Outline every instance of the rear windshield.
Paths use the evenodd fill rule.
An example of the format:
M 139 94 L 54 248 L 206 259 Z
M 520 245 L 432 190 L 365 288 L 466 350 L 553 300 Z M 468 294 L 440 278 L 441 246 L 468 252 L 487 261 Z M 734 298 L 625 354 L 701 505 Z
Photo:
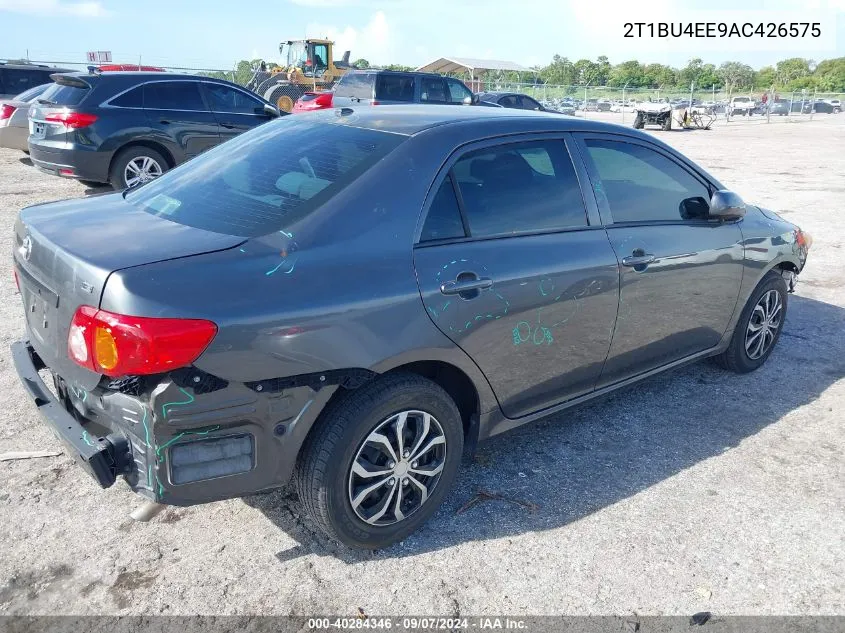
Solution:
M 89 88 L 85 88 L 55 83 L 49 87 L 45 91 L 38 99 L 49 102 L 53 104 L 63 106 L 74 106 L 79 105 L 84 98 L 89 93 Z
M 165 217 L 177 223 L 219 233 L 245 237 L 256 237 L 286 228 L 326 202 L 402 142 L 404 136 L 313 120 L 304 121 L 298 116 L 287 116 L 245 133 L 209 151 L 155 180 L 126 194 L 126 200 L 151 214 Z

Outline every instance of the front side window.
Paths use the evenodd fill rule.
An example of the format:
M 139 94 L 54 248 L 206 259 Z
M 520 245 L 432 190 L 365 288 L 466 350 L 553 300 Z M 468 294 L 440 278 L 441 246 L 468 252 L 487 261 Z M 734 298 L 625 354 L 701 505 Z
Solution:
M 499 99 L 498 103 L 503 107 L 508 108 L 518 108 L 520 107 L 518 98 L 514 95 L 505 95 Z
M 541 106 L 538 102 L 530 97 L 524 95 L 520 97 L 521 101 L 521 105 L 522 109 L 531 110 L 540 110 Z
M 208 111 L 201 96 L 198 81 L 156 81 L 144 85 L 144 108 L 149 109 L 195 111 Z
M 423 77 L 421 81 L 421 101 L 429 103 L 448 103 L 449 101 L 446 91 L 444 81 L 438 77 Z
M 386 101 L 413 102 L 414 98 L 415 85 L 413 76 L 409 76 L 386 74 L 382 73 L 377 76 L 376 87 L 376 99 Z
M 255 114 L 263 111 L 263 105 L 264 104 L 240 91 L 222 84 L 210 83 L 203 84 L 206 89 L 212 111 L 224 113 L 249 114 Z
M 466 102 L 466 99 L 472 99 L 473 94 L 464 84 L 456 79 L 450 78 L 446 78 L 446 82 L 448 87 L 450 100 L 453 103 L 462 104 Z
M 587 139 L 585 144 L 600 181 L 595 188 L 597 193 L 605 198 L 612 214 L 614 223 L 631 222 L 695 220 L 707 219 L 709 212 L 709 188 L 675 161 L 652 149 L 640 145 L 618 141 Z
M 224 234 L 246 237 L 255 237 L 284 229 L 318 208 L 405 140 L 399 135 L 318 121 L 303 121 L 301 117 L 289 116 L 252 129 L 208 151 L 125 195 L 126 201 L 150 213 L 184 225 Z
M 587 226 L 586 209 L 573 165 L 563 141 L 553 140 L 510 144 L 477 150 L 464 155 L 455 165 L 452 172 L 460 190 L 470 231 L 472 237 L 496 236 Z

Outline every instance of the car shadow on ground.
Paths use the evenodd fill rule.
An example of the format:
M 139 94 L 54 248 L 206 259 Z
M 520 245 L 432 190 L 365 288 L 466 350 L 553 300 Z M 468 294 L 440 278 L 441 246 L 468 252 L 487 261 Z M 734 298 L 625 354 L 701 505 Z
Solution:
M 29 156 L 25 156 L 20 158 L 19 157 L 19 162 L 27 166 L 34 166 L 30 157 Z
M 243 499 L 299 543 L 275 556 L 282 562 L 310 553 L 335 556 L 349 563 L 382 558 L 405 557 L 442 549 L 465 542 L 499 538 L 559 528 L 650 487 L 706 459 L 720 455 L 792 411 L 817 399 L 828 386 L 845 376 L 845 308 L 791 294 L 787 320 L 779 344 L 763 369 L 741 376 L 723 370 L 709 362 L 701 362 L 647 380 L 592 403 L 505 434 L 480 445 L 473 462 L 463 466 L 455 487 L 437 513 L 417 532 L 398 545 L 374 552 L 354 552 L 327 538 L 307 516 L 291 488 Z M 501 496 L 488 499 L 484 493 Z

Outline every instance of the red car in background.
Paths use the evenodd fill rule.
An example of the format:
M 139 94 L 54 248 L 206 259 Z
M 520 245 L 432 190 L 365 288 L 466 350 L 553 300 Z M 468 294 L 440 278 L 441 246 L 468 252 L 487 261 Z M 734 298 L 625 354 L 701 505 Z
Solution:
M 329 91 L 323 92 L 307 92 L 295 102 L 292 113 L 304 112 L 330 108 L 333 106 L 333 92 Z
M 165 72 L 165 68 L 136 64 L 107 64 L 98 66 L 98 70 L 102 72 L 130 71 L 153 72 Z

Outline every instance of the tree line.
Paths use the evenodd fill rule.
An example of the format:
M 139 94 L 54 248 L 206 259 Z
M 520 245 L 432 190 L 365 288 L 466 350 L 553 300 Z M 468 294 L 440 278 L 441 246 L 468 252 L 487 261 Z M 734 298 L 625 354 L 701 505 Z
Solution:
M 824 60 L 819 62 L 804 58 L 789 58 L 756 70 L 746 64 L 735 61 L 726 61 L 719 65 L 705 63 L 699 58 L 692 58 L 682 69 L 660 64 L 645 64 L 633 59 L 613 65 L 605 55 L 595 60 L 581 59 L 574 61 L 556 54 L 549 65 L 533 67 L 529 73 L 506 72 L 501 75 L 502 81 L 545 84 L 663 89 L 689 89 L 692 83 L 698 89 L 732 92 L 740 89 L 766 90 L 772 88 L 785 91 L 814 90 L 825 92 L 845 92 L 845 57 Z M 236 83 L 245 84 L 263 60 L 240 60 L 232 74 Z M 352 63 L 355 68 L 364 69 L 372 67 L 368 60 L 361 58 Z M 395 64 L 380 67 L 389 70 L 413 71 L 412 67 Z M 267 69 L 278 67 L 275 63 L 267 62 Z

